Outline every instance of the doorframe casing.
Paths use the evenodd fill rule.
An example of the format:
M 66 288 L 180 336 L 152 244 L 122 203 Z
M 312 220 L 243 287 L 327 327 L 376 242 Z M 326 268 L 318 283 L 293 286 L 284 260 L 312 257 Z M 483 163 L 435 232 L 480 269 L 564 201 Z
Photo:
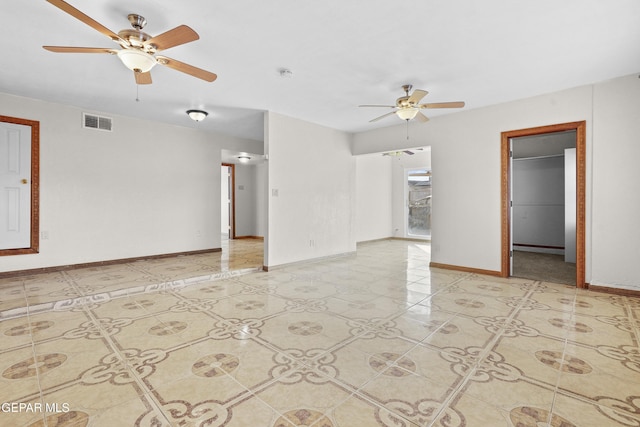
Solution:
M 230 217 L 231 231 L 230 229 L 229 239 L 236 239 L 236 232 L 235 209 L 235 164 L 229 163 L 222 163 L 222 166 L 230 168 L 230 182 L 231 182 L 229 195 L 231 199 L 231 208 Z
M 586 120 L 538 127 L 501 132 L 501 277 L 510 277 L 510 245 L 511 233 L 510 228 L 512 219 L 510 213 L 511 172 L 510 161 L 510 142 L 512 138 L 574 130 L 576 134 L 576 287 L 581 288 L 588 288 L 585 279 L 585 241 L 586 219 Z
M 39 205 L 40 200 L 39 193 L 39 156 L 40 152 L 39 147 L 39 138 L 40 134 L 39 121 L 35 121 L 31 120 L 0 115 L 0 122 L 29 126 L 31 129 L 31 174 L 30 178 L 31 186 L 31 199 L 30 203 L 31 207 L 30 220 L 30 248 L 4 249 L 0 250 L 0 256 L 32 254 L 39 253 Z

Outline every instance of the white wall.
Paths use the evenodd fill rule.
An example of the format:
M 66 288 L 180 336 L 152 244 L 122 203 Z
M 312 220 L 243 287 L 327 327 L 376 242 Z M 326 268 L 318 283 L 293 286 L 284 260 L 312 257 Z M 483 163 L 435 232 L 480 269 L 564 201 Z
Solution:
M 256 177 L 257 165 L 249 165 L 237 164 L 235 167 L 235 192 L 236 236 L 259 236 L 257 229 L 257 213 L 258 207 L 257 203 L 258 183 Z
M 424 144 L 432 147 L 433 194 L 434 202 L 432 214 L 432 262 L 496 271 L 500 270 L 501 241 L 500 188 L 500 132 L 582 120 L 587 120 L 586 145 L 587 156 L 586 209 L 586 279 L 588 283 L 605 286 L 640 289 L 640 275 L 635 265 L 640 257 L 640 229 L 637 218 L 640 210 L 640 198 L 632 185 L 640 181 L 640 169 L 637 165 L 640 154 L 640 146 L 637 142 L 640 131 L 640 80 L 634 75 L 603 82 L 489 107 L 474 109 L 432 118 L 430 122 L 415 130 Z M 404 132 L 404 126 L 395 126 L 354 135 L 353 152 L 359 154 L 400 149 L 397 136 Z
M 232 147 L 245 141 L 225 136 L 209 134 L 193 129 L 105 114 L 114 118 L 113 133 L 81 128 L 82 109 L 4 94 L 0 94 L 0 114 L 40 121 L 40 230 L 48 232 L 49 240 L 40 240 L 40 254 L 0 257 L 0 271 L 10 271 L 215 248 L 220 248 L 220 147 Z
M 591 235 L 592 247 L 592 256 L 586 260 L 592 265 L 591 285 L 613 286 L 640 290 L 640 270 L 637 265 L 640 258 L 640 194 L 638 190 L 640 181 L 640 119 L 640 79 L 634 75 L 594 85 L 593 136 L 594 144 L 589 154 L 593 160 L 593 170 L 590 178 L 593 187 L 591 209 L 593 219 L 591 228 L 587 233 Z
M 255 181 L 256 195 L 256 209 L 255 214 L 256 232 L 256 236 L 264 237 L 266 232 L 267 224 L 267 202 L 268 180 L 268 162 L 264 162 L 256 165 Z
M 512 168 L 513 214 L 512 218 L 513 228 L 513 244 L 523 246 L 514 246 L 514 249 L 538 252 L 564 254 L 564 249 L 525 247 L 528 246 L 543 246 L 564 247 L 565 233 L 565 213 L 564 156 L 514 159 Z
M 268 229 L 265 241 L 266 254 L 265 261 L 268 267 L 316 258 L 347 253 L 355 251 L 355 160 L 350 151 L 350 134 L 274 113 L 268 111 L 266 118 L 265 152 L 268 156 Z
M 360 242 L 393 237 L 392 224 L 393 220 L 392 213 L 393 209 L 392 196 L 392 157 L 384 157 L 380 154 L 355 156 L 356 164 L 356 241 Z

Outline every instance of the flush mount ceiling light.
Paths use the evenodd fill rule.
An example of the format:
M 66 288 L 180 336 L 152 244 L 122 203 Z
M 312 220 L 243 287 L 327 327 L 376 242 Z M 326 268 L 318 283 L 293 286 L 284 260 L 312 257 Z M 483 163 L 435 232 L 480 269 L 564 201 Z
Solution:
M 251 157 L 246 155 L 242 155 L 237 157 L 240 162 L 247 162 L 252 159 L 251 158 Z
M 203 120 L 207 117 L 208 113 L 202 110 L 197 110 L 193 109 L 191 110 L 187 110 L 186 112 L 192 120 L 198 122 Z
M 152 55 L 141 50 L 132 48 L 128 49 L 118 50 L 117 55 L 125 66 L 131 70 L 138 73 L 145 73 L 150 71 L 157 63 L 156 58 Z

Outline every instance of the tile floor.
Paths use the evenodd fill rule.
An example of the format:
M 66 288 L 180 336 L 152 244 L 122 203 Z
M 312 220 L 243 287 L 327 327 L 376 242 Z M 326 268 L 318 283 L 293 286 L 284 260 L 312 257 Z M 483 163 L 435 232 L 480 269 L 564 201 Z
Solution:
M 206 256 L 183 257 L 0 280 L 0 394 L 2 426 L 261 426 L 269 427 L 470 426 L 566 427 L 640 426 L 640 299 L 583 291 L 568 286 L 523 279 L 504 279 L 429 268 L 429 244 L 391 240 L 359 244 L 357 255 L 301 264 L 268 272 L 256 272 L 251 263 L 238 261 L 230 269 Z

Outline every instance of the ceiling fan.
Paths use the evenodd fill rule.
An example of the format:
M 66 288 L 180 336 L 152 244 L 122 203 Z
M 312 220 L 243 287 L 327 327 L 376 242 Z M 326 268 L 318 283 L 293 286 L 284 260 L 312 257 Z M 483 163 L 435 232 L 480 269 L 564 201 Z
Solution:
M 103 53 L 117 55 L 126 67 L 134 72 L 136 84 L 152 84 L 150 71 L 157 63 L 212 83 L 217 78 L 216 74 L 167 57 L 155 54 L 160 51 L 197 40 L 199 36 L 194 30 L 185 25 L 181 25 L 157 36 L 153 37 L 142 31 L 146 23 L 145 17 L 135 14 L 129 14 L 128 19 L 133 29 L 125 29 L 116 34 L 74 7 L 62 0 L 46 0 L 50 3 L 98 31 L 120 45 L 121 49 L 82 47 L 54 46 L 42 46 L 46 50 L 58 53 Z
M 382 156 L 388 156 L 399 157 L 403 155 L 412 155 L 416 154 L 415 151 L 421 151 L 424 149 L 422 148 L 418 148 L 411 150 L 407 150 L 393 151 L 382 153 Z
M 370 122 L 374 122 L 394 114 L 400 118 L 407 121 L 416 118 L 421 122 L 425 122 L 429 120 L 420 110 L 424 109 L 445 108 L 461 108 L 465 106 L 465 102 L 454 102 L 434 103 L 418 104 L 429 92 L 418 89 L 414 90 L 412 94 L 408 94 L 412 90 L 412 85 L 408 84 L 401 87 L 405 91 L 405 95 L 396 100 L 396 105 L 361 105 L 358 107 L 375 107 L 392 108 L 395 110 L 370 120 Z

